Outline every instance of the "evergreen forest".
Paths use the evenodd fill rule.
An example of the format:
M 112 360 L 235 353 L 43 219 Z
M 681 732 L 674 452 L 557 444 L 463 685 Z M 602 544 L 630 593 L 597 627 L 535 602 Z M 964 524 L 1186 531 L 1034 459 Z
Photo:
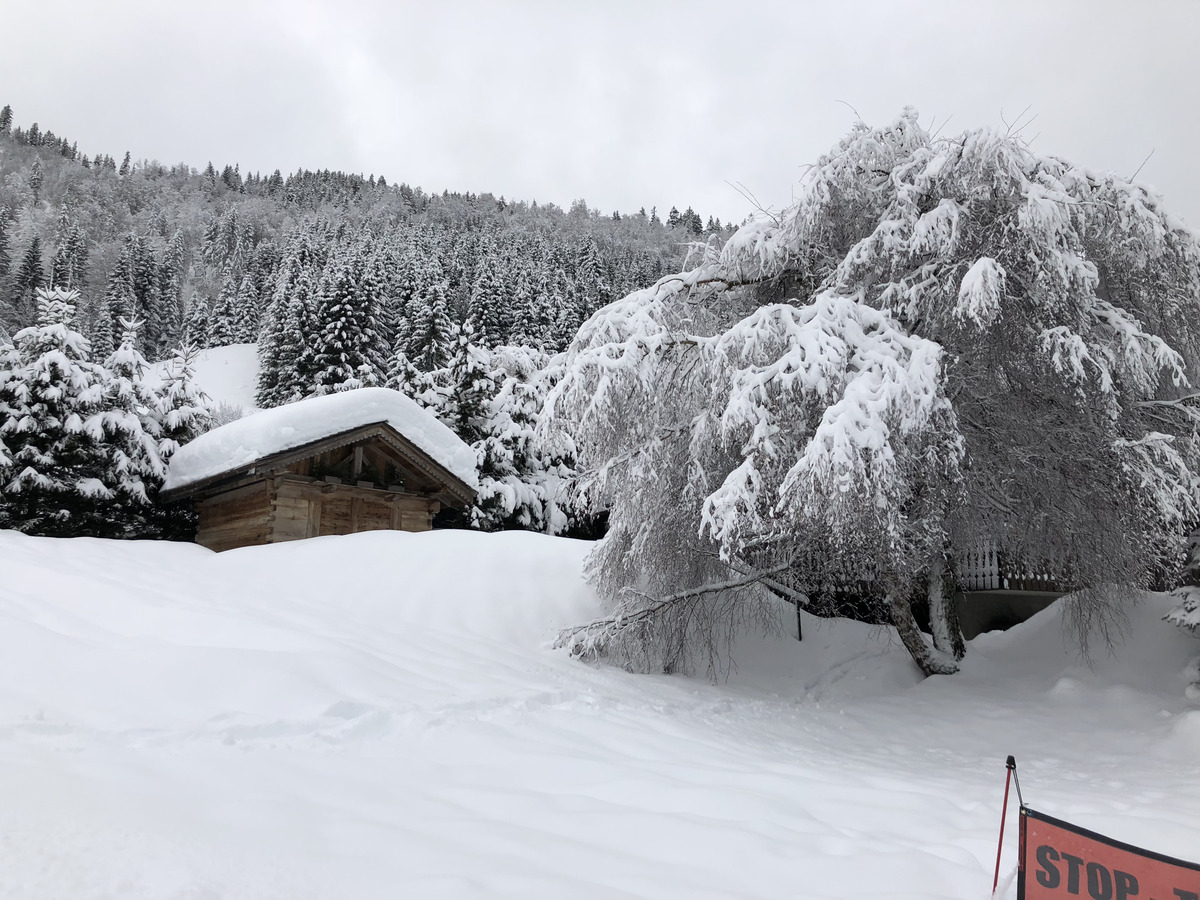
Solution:
M 104 364 L 118 354 L 142 367 L 199 349 L 255 342 L 261 364 L 256 400 L 262 408 L 370 384 L 402 389 L 436 414 L 477 450 L 483 487 L 478 507 L 442 524 L 563 531 L 595 528 L 572 509 L 574 449 L 569 440 L 550 445 L 535 434 L 542 401 L 557 376 L 551 362 L 595 311 L 720 246 L 733 230 L 688 208 L 603 214 L 577 199 L 569 208 L 473 193 L 431 192 L 382 177 L 333 171 L 242 172 L 238 163 L 198 167 L 84 152 L 76 142 L 35 124 L 22 128 L 7 105 L 0 112 L 0 347 L 9 347 L 7 439 L 0 461 L 7 525 L 36 533 L 69 533 L 67 503 L 49 502 L 55 523 L 24 508 L 42 505 L 25 486 L 21 510 L 8 508 L 30 473 L 13 465 L 25 437 L 71 415 L 29 404 L 29 388 L 18 376 L 43 371 L 68 343 L 72 366 L 83 366 L 102 394 L 113 373 Z M 139 510 L 133 516 L 91 517 L 81 532 L 117 536 L 179 534 Z M 79 422 L 92 421 L 105 406 L 80 388 Z M 145 472 L 148 490 L 130 494 L 153 498 L 163 466 L 156 464 Z M 153 426 L 139 440 L 157 440 Z M 241 412 L 225 409 L 215 421 Z M 89 469 L 86 484 L 101 483 Z

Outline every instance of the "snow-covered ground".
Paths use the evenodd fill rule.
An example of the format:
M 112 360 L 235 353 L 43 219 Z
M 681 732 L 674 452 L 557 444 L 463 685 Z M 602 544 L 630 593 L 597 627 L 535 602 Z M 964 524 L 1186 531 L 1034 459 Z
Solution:
M 256 343 L 249 343 L 200 350 L 196 362 L 196 383 L 217 403 L 226 403 L 233 407 L 241 407 L 247 414 L 257 409 L 255 396 L 259 366 Z M 161 362 L 152 365 L 148 379 L 152 384 L 162 379 L 167 363 Z
M 805 639 L 743 639 L 737 672 L 723 683 L 588 667 L 548 648 L 557 629 L 598 612 L 578 573 L 588 545 L 526 533 L 368 533 L 213 554 L 194 545 L 39 539 L 0 531 L 0 897 L 7 898 L 610 898 L 984 898 L 990 893 L 1006 754 L 1017 755 L 1026 800 L 1040 809 L 1130 842 L 1185 858 L 1200 858 L 1200 707 L 1183 697 L 1184 670 L 1200 642 L 1158 621 L 1168 605 L 1161 597 L 1133 610 L 1131 637 L 1115 659 L 1101 653 L 1091 671 L 1065 646 L 1054 608 L 1010 632 L 975 639 L 962 674 L 920 681 L 899 645 L 855 623 L 804 621 Z M 1002 895 L 1014 897 L 1015 815 L 1010 815 Z

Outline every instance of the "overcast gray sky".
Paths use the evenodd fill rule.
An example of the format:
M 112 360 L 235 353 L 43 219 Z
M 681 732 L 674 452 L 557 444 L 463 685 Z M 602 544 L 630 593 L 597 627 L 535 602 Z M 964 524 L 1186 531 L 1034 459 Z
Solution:
M 944 133 L 1037 115 L 1024 132 L 1038 150 L 1130 176 L 1153 150 L 1139 177 L 1165 194 L 1170 209 L 1200 227 L 1200 187 L 1194 159 L 1200 120 L 1196 43 L 1200 36 L 1200 2 L 1185 0 L 993 2 L 989 0 L 897 0 L 893 2 L 469 2 L 465 0 L 158 3 L 112 0 L 106 3 L 4 0 L 0 49 L 0 103 L 11 103 L 20 126 L 35 122 L 78 141 L 82 150 L 194 165 L 240 163 L 243 172 L 327 168 L 375 173 L 430 190 L 484 191 L 567 206 L 578 197 L 603 211 L 692 205 L 702 214 L 740 222 L 753 208 L 730 184 L 742 183 L 766 206 L 786 206 L 802 169 L 845 133 L 858 113 L 869 123 L 886 122 L 907 105 L 917 106 L 925 123 L 949 121 Z

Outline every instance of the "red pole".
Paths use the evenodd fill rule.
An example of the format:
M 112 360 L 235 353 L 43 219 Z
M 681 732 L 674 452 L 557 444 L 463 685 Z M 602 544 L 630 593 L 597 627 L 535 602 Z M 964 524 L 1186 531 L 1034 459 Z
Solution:
M 1001 859 L 1006 815 L 1009 795 L 1009 787 L 1016 764 L 1013 756 L 1009 755 L 1006 762 L 1007 771 L 1001 820 L 993 889 L 993 897 L 997 889 Z

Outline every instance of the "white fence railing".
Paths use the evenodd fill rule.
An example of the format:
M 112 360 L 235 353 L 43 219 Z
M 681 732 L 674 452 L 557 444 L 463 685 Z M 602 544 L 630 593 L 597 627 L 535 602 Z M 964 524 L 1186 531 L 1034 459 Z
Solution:
M 961 588 L 968 591 L 995 590 L 1002 588 L 1002 581 L 998 554 L 995 545 L 989 541 L 982 544 L 978 547 L 960 554 L 958 560 L 958 577 Z

